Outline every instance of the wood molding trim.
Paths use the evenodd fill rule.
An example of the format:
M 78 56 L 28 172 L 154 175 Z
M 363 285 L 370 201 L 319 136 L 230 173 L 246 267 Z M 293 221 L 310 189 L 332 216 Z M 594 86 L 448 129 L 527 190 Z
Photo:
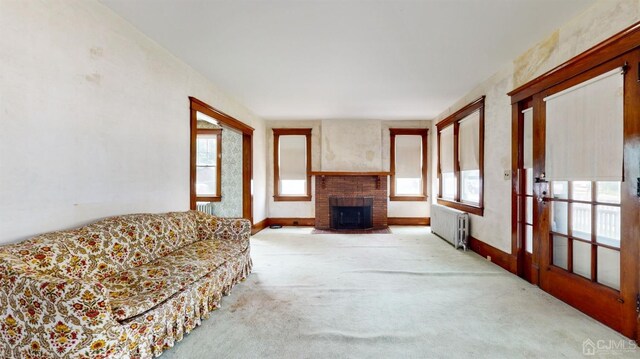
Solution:
M 516 263 L 516 257 L 479 240 L 469 235 L 469 245 L 470 249 L 485 258 L 490 257 L 490 261 L 495 264 L 514 274 L 518 273 L 517 272 Z
M 427 201 L 428 197 L 426 195 L 422 196 L 389 196 L 390 201 L 413 201 L 413 202 L 417 201 L 422 202 Z
M 390 195 L 389 197 L 391 201 L 427 201 L 428 186 L 427 183 L 428 159 L 428 155 L 427 151 L 428 147 L 428 129 L 416 128 L 390 128 L 390 177 Z M 395 154 L 395 148 L 396 136 L 405 135 L 421 136 L 422 158 L 422 170 L 421 174 L 422 178 L 422 191 L 421 195 L 411 196 L 400 196 L 396 195 L 395 167 L 396 167 Z
M 455 112 L 447 117 L 436 124 L 437 129 L 439 131 L 447 127 L 456 121 L 462 119 L 471 114 L 478 109 L 484 106 L 484 101 L 486 96 L 483 95 Z
M 312 197 L 311 190 L 311 183 L 312 151 L 312 147 L 311 140 L 312 128 L 273 128 L 273 161 L 274 189 L 273 194 L 274 201 L 311 201 Z M 286 135 L 299 135 L 306 136 L 306 174 L 307 184 L 306 188 L 307 196 L 283 196 L 279 194 L 280 189 L 279 146 L 279 138 Z
M 211 117 L 228 126 L 236 129 L 240 131 L 245 134 L 253 135 L 254 128 L 251 127 L 229 115 L 213 107 L 194 97 L 189 96 L 189 99 L 191 103 L 191 109 L 205 114 Z
M 452 208 L 472 214 L 480 216 L 483 216 L 483 208 L 478 207 L 459 202 L 451 201 L 444 199 L 439 198 L 437 201 L 438 204 Z
M 430 226 L 430 217 L 388 217 L 388 225 L 395 225 L 416 226 Z
M 373 177 L 380 176 L 387 176 L 391 175 L 391 172 L 379 171 L 381 172 L 356 172 L 326 171 L 312 171 L 310 175 L 317 176 L 375 176 Z
M 269 219 L 267 218 L 263 219 L 263 220 L 252 225 L 251 235 L 254 235 L 267 227 L 268 227 L 268 223 Z
M 313 227 L 315 224 L 315 218 L 268 218 L 268 225 L 294 226 L 308 226 Z

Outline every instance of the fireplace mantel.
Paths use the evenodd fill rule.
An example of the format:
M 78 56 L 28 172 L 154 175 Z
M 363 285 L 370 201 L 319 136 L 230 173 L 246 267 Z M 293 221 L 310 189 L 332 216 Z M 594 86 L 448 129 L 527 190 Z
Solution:
M 376 177 L 376 189 L 379 189 L 381 185 L 381 177 L 391 176 L 391 172 L 384 171 L 374 172 L 360 172 L 338 171 L 312 171 L 311 174 L 313 176 L 319 177 L 322 188 L 326 188 L 326 184 L 325 177 Z
M 313 176 L 388 176 L 392 173 L 387 171 L 373 172 L 365 172 L 333 171 L 312 171 L 311 174 Z

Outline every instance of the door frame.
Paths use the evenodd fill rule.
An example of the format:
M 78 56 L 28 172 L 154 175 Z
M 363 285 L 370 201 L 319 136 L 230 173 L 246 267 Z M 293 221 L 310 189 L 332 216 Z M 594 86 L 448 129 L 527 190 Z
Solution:
M 255 129 L 194 97 L 189 97 L 190 105 L 190 209 L 195 211 L 196 207 L 195 176 L 197 121 L 196 113 L 200 112 L 217 120 L 221 124 L 238 131 L 242 134 L 242 187 L 243 191 L 242 196 L 242 217 L 250 220 L 253 225 L 253 221 L 252 168 L 253 166 L 253 134 Z
M 537 201 L 543 197 L 541 186 L 534 186 L 534 252 L 531 268 L 526 268 L 522 254 L 525 250 L 518 238 L 518 213 L 517 191 L 521 181 L 517 171 L 522 160 L 522 150 L 519 142 L 522 137 L 521 112 L 530 101 L 534 106 L 533 121 L 544 128 L 544 107 L 543 96 L 552 88 L 581 82 L 581 78 L 588 77 L 596 68 L 623 56 L 627 57 L 624 110 L 625 121 L 624 128 L 625 139 L 624 152 L 624 177 L 627 185 L 623 186 L 622 204 L 627 210 L 621 212 L 623 223 L 637 223 L 640 210 L 640 198 L 635 195 L 638 188 L 631 188 L 638 185 L 635 179 L 640 177 L 640 106 L 640 21 L 610 38 L 537 78 L 508 93 L 511 98 L 512 112 L 512 253 L 516 254 L 518 275 L 525 276 L 527 272 L 533 274 L 528 279 L 543 289 L 577 307 L 585 305 L 570 289 L 563 291 L 557 287 L 551 288 L 543 272 L 554 270 L 543 260 L 548 253 L 548 248 L 541 248 L 540 234 L 544 233 L 541 229 L 547 228 L 549 223 L 541 223 L 546 216 L 541 216 L 545 203 Z M 635 309 L 640 285 L 640 274 L 627 283 L 621 283 L 621 299 L 626 304 L 617 323 L 597 313 L 586 313 L 617 330 L 640 343 L 640 317 Z M 640 271 L 640 225 L 622 227 L 621 237 L 627 238 L 621 252 L 621 272 L 636 273 Z M 544 134 L 534 130 L 534 176 L 544 168 Z M 609 288 L 595 289 L 609 292 Z

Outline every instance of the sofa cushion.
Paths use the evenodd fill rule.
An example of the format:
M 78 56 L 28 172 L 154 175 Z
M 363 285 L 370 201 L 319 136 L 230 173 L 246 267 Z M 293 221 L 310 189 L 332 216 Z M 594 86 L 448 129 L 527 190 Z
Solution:
M 57 276 L 65 276 L 61 268 L 62 264 L 72 260 L 70 253 L 62 240 L 68 235 L 63 232 L 54 232 L 35 237 L 26 241 L 11 246 L 3 247 L 6 251 L 21 259 L 31 269 L 39 273 Z
M 75 230 L 53 233 L 48 235 L 62 236 L 62 242 L 72 255 L 60 263 L 60 270 L 66 276 L 77 278 L 95 278 L 100 280 L 109 277 L 126 270 L 149 263 L 197 240 L 195 212 L 182 212 L 180 213 L 154 214 L 136 214 L 112 217 Z
M 158 305 L 215 269 L 243 251 L 243 244 L 217 240 L 206 240 L 190 244 L 152 262 L 120 272 L 103 280 L 104 285 L 108 289 L 110 302 L 115 318 L 120 321 L 142 314 Z

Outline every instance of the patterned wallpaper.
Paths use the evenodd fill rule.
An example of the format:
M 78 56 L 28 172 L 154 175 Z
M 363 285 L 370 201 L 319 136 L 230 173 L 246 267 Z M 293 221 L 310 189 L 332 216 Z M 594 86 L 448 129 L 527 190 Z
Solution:
M 208 203 L 206 212 L 222 217 L 242 217 L 242 134 L 223 127 L 222 135 L 221 186 L 221 191 L 222 199 L 220 202 Z

